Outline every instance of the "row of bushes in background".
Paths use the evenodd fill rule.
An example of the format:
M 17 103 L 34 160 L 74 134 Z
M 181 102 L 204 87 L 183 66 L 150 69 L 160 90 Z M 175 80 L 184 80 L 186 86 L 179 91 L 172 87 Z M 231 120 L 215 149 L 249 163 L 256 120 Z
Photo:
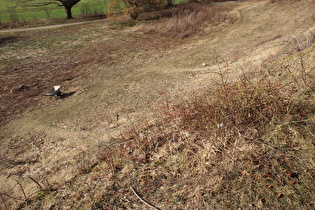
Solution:
M 108 9 L 110 13 L 116 6 L 117 5 L 123 5 L 125 13 L 130 16 L 131 20 L 137 20 L 139 16 L 140 12 L 145 12 L 158 11 L 165 8 L 181 3 L 186 2 L 184 3 L 191 2 L 207 2 L 211 3 L 212 2 L 219 2 L 228 1 L 226 0 L 186 0 L 182 1 L 174 0 L 114 0 L 109 3 L 109 5 Z
M 163 9 L 168 6 L 169 6 L 186 2 L 190 0 L 103 0 L 95 2 L 89 3 L 82 3 L 82 1 L 77 5 L 73 6 L 73 15 L 77 17 L 84 18 L 88 18 L 98 16 L 98 17 L 103 16 L 106 14 L 110 15 L 114 13 L 124 11 L 131 19 L 136 20 L 141 12 L 145 12 Z M 65 12 L 63 7 L 59 7 L 55 5 L 41 6 L 26 7 L 18 6 L 12 6 L 3 2 L 0 5 L 0 28 L 20 26 L 30 22 L 36 22 L 42 20 L 46 21 L 53 19 L 59 19 L 65 17 Z M 196 1 L 198 0 L 191 0 Z

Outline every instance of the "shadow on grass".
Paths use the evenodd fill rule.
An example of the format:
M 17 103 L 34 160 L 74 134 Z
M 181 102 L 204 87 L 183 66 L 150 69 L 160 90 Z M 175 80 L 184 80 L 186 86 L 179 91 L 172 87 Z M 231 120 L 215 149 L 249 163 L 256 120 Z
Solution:
M 18 37 L 16 36 L 11 36 L 7 37 L 4 37 L 0 38 L 0 47 L 2 47 L 8 44 L 17 42 L 18 41 Z

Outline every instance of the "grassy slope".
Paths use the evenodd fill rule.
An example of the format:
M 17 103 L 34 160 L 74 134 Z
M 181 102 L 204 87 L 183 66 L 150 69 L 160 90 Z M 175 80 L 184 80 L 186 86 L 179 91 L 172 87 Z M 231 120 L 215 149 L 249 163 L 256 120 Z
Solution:
M 13 178 L 19 179 L 29 196 L 38 186 L 26 177 L 31 176 L 41 181 L 45 189 L 32 196 L 29 208 L 59 206 L 74 208 L 115 208 L 148 209 L 145 205 L 136 198 L 129 187 L 134 187 L 142 197 L 162 209 L 223 208 L 312 208 L 314 204 L 314 74 L 313 70 L 314 56 L 313 33 L 305 33 L 312 25 L 311 5 L 304 1 L 287 6 L 260 1 L 235 3 L 239 19 L 234 25 L 203 31 L 211 35 L 194 39 L 182 45 L 174 45 L 173 50 L 167 47 L 175 40 L 140 36 L 136 33 L 103 29 L 98 25 L 91 29 L 79 28 L 59 41 L 82 50 L 71 62 L 64 60 L 69 66 L 76 65 L 75 71 L 84 72 L 82 77 L 75 75 L 75 79 L 66 80 L 62 83 L 78 93 L 62 101 L 45 101 L 46 105 L 39 110 L 27 113 L 24 117 L 7 125 L 1 132 L 2 148 L 8 148 L 2 155 L 6 167 L 2 168 L 2 190 L 23 199 L 23 194 Z M 56 53 L 74 56 L 70 51 L 57 49 L 59 45 L 52 37 L 40 42 L 34 47 L 45 51 L 51 56 Z M 159 107 L 155 124 L 150 117 L 141 123 L 135 124 L 148 110 L 150 106 Z M 174 93 L 182 95 L 193 90 L 198 91 L 181 99 L 183 103 L 173 105 Z M 79 55 L 94 46 L 93 56 L 82 59 L 86 54 Z M 291 36 L 293 28 L 301 44 L 299 49 Z M 6 201 L 3 205 L 19 201 L 3 196 Z M 125 127 L 129 128 L 118 138 L 116 134 Z M 21 58 L 12 54 L 5 61 Z M 20 50 L 7 47 L 11 54 Z M 161 53 L 154 49 L 163 43 L 167 46 L 160 46 Z M 199 67 L 204 62 L 208 63 L 208 67 Z M 36 35 L 46 37 L 48 32 Z M 141 46 L 133 45 L 141 40 Z M 116 112 L 120 114 L 118 122 L 116 118 Z M 29 65 L 26 58 L 23 65 Z M 86 46 L 84 40 L 90 40 Z M 33 60 L 36 54 L 30 55 Z
M 65 13 L 64 8 L 56 5 L 50 5 L 43 7 L 17 7 L 15 11 L 17 15 L 18 20 L 22 21 L 26 20 L 36 20 L 50 18 L 57 18 L 66 17 Z M 73 7 L 73 16 L 83 15 L 86 13 L 94 14 L 92 13 L 102 13 L 106 12 L 107 6 L 106 1 L 97 1 L 97 2 L 89 0 L 81 0 L 78 4 Z M 0 1 L 0 21 L 5 22 L 12 21 L 11 16 L 10 18 L 11 13 L 9 8 L 11 8 L 13 3 L 9 1 Z
M 66 15 L 63 7 L 60 7 L 56 5 L 50 5 L 42 7 L 23 7 L 19 6 L 14 10 L 11 11 L 10 8 L 12 8 L 13 2 L 4 0 L 0 2 L 0 22 L 4 23 L 17 21 L 18 22 L 28 21 L 35 20 L 59 18 L 64 18 Z M 82 0 L 72 8 L 72 12 L 74 17 L 81 16 L 86 16 L 96 14 L 102 14 L 106 13 L 107 9 L 107 1 L 102 0 L 97 2 L 90 0 Z M 175 0 L 176 4 L 180 3 L 185 1 L 176 1 Z

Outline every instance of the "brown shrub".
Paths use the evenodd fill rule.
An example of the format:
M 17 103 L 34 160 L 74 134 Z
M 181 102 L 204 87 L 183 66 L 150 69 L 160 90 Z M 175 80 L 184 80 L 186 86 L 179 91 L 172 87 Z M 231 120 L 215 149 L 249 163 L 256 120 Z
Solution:
M 163 119 L 159 123 L 140 129 L 133 127 L 119 138 L 114 145 L 109 145 L 110 154 L 114 156 L 110 161 L 106 160 L 110 168 L 114 168 L 115 179 L 120 185 L 120 191 L 126 190 L 131 186 L 136 187 L 138 191 L 145 192 L 146 199 L 166 208 L 171 208 L 175 205 L 179 209 L 248 208 L 267 208 L 310 207 L 314 206 L 314 196 L 313 192 L 315 172 L 313 160 L 314 156 L 314 133 L 315 123 L 314 119 L 315 107 L 308 102 L 310 91 L 314 91 L 314 76 L 313 71 L 306 71 L 305 67 L 301 62 L 294 75 L 290 69 L 282 71 L 280 76 L 271 76 L 269 71 L 262 71 L 245 74 L 236 82 L 230 82 L 226 79 L 228 72 L 224 71 L 217 72 L 220 76 L 218 84 L 199 94 L 190 101 L 186 101 L 176 105 L 171 105 L 166 102 L 161 105 L 160 112 Z M 125 208 L 132 208 L 128 202 L 122 202 Z M 292 60 L 300 60 L 298 56 Z M 126 198 L 131 200 L 132 196 Z

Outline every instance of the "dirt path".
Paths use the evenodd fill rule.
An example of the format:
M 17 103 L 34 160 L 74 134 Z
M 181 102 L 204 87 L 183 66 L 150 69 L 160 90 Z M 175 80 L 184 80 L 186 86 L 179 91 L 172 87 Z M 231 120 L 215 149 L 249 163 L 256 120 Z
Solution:
M 164 99 L 176 101 L 176 95 L 184 95 L 209 85 L 213 80 L 219 67 L 226 68 L 226 62 L 231 70 L 231 77 L 236 77 L 239 71 L 247 71 L 251 68 L 258 68 L 261 63 L 270 56 L 284 52 L 292 41 L 294 35 L 298 36 L 309 28 L 313 23 L 308 17 L 312 15 L 306 4 L 303 8 L 278 8 L 267 0 L 257 1 L 232 2 L 236 8 L 235 12 L 240 17 L 236 23 L 221 30 L 209 33 L 209 36 L 205 36 L 175 48 L 160 52 L 147 52 L 151 57 L 146 60 L 145 53 L 141 52 L 128 61 L 122 61 L 120 65 L 111 67 L 96 65 L 91 66 L 88 70 L 93 76 L 86 80 L 88 84 L 85 88 L 76 87 L 76 94 L 64 100 L 49 100 L 46 107 L 26 113 L 21 119 L 12 122 L 1 128 L 0 138 L 1 144 L 1 165 L 0 184 L 0 192 L 9 189 L 11 194 L 18 195 L 22 194 L 13 178 L 21 178 L 26 192 L 30 193 L 36 191 L 36 186 L 27 176 L 48 179 L 50 183 L 63 183 L 71 180 L 77 175 L 97 162 L 97 155 L 102 149 L 104 144 L 111 142 L 121 131 L 146 119 L 151 120 L 152 110 L 157 109 Z M 300 15 L 301 10 L 306 12 Z M 203 63 L 209 64 L 203 67 Z
M 92 23 L 90 22 L 95 22 L 104 21 L 101 19 L 99 20 L 95 20 L 79 22 L 72 23 L 60 24 L 46 26 L 34 27 L 26 28 L 10 29 L 6 29 L 0 30 L 0 33 L 11 33 L 27 31 L 41 30 L 45 29 L 60 28 L 58 27 L 73 26 L 78 25 Z

